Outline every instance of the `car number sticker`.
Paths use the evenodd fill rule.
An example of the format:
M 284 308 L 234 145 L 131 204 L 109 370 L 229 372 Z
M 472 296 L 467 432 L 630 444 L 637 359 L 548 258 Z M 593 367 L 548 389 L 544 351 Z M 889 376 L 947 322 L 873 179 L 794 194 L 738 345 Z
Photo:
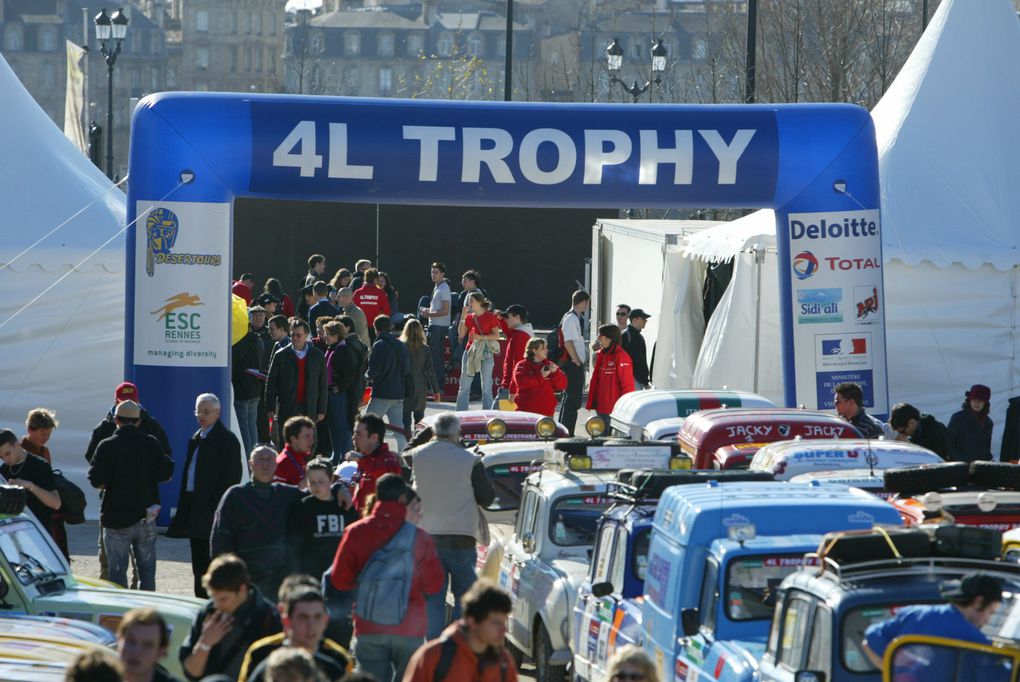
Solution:
M 597 653 L 597 660 L 601 662 L 607 661 L 608 657 L 608 639 L 610 628 L 608 624 L 604 626 L 600 627 L 598 638 Z
M 587 650 L 588 660 L 595 660 L 597 656 L 599 632 L 602 624 L 596 619 L 590 619 L 588 629 Z

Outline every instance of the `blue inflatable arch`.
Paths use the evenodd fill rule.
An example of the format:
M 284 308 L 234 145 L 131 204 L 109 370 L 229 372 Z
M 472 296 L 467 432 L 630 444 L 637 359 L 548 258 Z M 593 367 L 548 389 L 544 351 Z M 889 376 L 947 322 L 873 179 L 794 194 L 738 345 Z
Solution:
M 497 103 L 177 93 L 148 96 L 136 109 L 132 131 L 127 219 L 139 221 L 128 233 L 125 374 L 139 385 L 146 407 L 166 426 L 176 450 L 196 428 L 190 407 L 202 391 L 230 397 L 230 296 L 233 199 L 243 197 L 379 203 L 544 207 L 767 207 L 776 210 L 782 333 L 781 358 L 787 404 L 831 409 L 833 385 L 854 380 L 864 387 L 866 407 L 880 416 L 887 411 L 878 173 L 874 130 L 868 111 L 849 105 L 724 106 Z M 165 493 L 166 508 L 176 500 L 176 482 Z

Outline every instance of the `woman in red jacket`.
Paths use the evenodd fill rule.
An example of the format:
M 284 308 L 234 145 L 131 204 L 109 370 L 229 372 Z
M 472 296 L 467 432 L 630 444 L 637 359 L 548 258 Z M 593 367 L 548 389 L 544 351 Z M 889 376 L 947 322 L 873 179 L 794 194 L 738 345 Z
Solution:
M 619 397 L 635 390 L 632 360 L 620 345 L 621 330 L 615 325 L 604 325 L 599 327 L 597 340 L 600 347 L 595 357 L 594 370 L 590 381 L 587 409 L 593 410 L 608 423 L 608 418 Z
M 511 387 L 511 397 L 515 400 L 518 410 L 536 413 L 552 417 L 555 413 L 557 402 L 554 392 L 566 390 L 567 379 L 555 363 L 548 359 L 548 348 L 545 340 L 537 337 L 529 340 L 526 346 L 525 357 L 515 365 Z

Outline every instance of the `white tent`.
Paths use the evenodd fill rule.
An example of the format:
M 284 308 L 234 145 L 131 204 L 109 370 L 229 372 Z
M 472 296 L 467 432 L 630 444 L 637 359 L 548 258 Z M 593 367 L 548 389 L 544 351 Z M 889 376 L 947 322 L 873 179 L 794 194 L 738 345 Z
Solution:
M 964 391 L 974 382 L 991 386 L 993 414 L 997 427 L 992 449 L 996 454 L 1007 400 L 1018 391 L 1018 322 L 1020 318 L 1020 234 L 1014 218 L 1020 214 L 1020 159 L 1015 152 L 1019 138 L 1011 115 L 1020 108 L 1020 73 L 1008 65 L 1020 63 L 1020 25 L 1010 0 L 944 0 L 894 83 L 873 111 L 879 149 L 890 397 L 892 402 L 907 401 L 945 421 L 962 404 Z M 709 324 L 692 375 L 692 385 L 752 389 L 756 379 L 759 392 L 774 398 L 783 395 L 778 368 L 778 298 L 774 259 L 775 229 L 773 211 L 759 211 L 740 220 L 691 237 L 680 249 L 690 258 L 708 260 L 736 258 L 732 284 Z M 765 248 L 766 261 L 761 270 L 761 358 L 757 377 L 749 368 L 757 309 L 755 298 L 758 271 L 751 250 L 754 244 Z
M 27 411 L 40 406 L 56 410 L 59 424 L 49 444 L 55 466 L 89 492 L 84 454 L 92 430 L 113 403 L 113 389 L 123 378 L 124 300 L 124 243 L 125 201 L 123 193 L 82 155 L 38 106 L 0 56 L 0 90 L 5 96 L 0 112 L 0 292 L 0 428 L 11 428 L 21 436 Z M 88 515 L 98 515 L 97 499 L 91 496 Z

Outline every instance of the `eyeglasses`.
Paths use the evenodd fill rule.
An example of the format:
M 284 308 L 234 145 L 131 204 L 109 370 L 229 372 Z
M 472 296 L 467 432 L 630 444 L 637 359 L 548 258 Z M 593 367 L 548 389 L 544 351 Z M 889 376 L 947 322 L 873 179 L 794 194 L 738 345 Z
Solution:
M 631 673 L 623 672 L 618 672 L 613 677 L 614 680 L 618 680 L 625 682 L 633 681 L 636 682 L 647 678 L 644 674 L 635 672 Z
M 195 416 L 205 416 L 210 415 L 215 413 L 215 410 L 210 410 L 206 409 L 208 410 L 196 410 L 195 412 Z

